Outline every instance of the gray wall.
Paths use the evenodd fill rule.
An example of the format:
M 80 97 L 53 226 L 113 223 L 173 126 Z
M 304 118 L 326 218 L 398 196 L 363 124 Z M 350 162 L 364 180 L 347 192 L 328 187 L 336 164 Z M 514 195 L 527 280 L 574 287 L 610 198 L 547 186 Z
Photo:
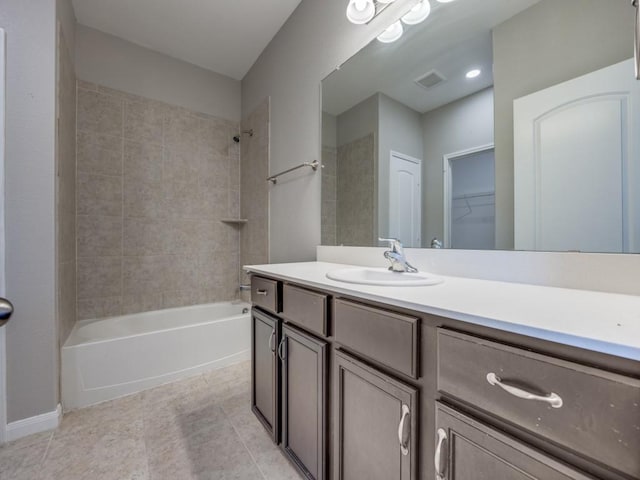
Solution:
M 26 2 L 22 0 L 3 0 L 0 4 L 0 26 L 7 30 L 6 146 L 5 168 L 6 228 L 6 294 L 17 310 L 7 326 L 7 419 L 11 422 L 55 410 L 58 400 L 57 335 L 56 323 L 55 166 L 56 68 L 56 2 Z
M 493 37 L 494 53 L 495 106 L 496 124 L 496 247 L 500 249 L 512 249 L 513 243 L 513 100 L 536 91 L 632 57 L 633 53 L 633 40 L 634 16 L 628 0 L 545 0 L 495 28 Z
M 423 192 L 423 225 L 422 240 L 423 246 L 428 247 L 432 238 L 437 237 L 442 241 L 444 236 L 443 185 L 443 155 L 493 143 L 494 139 L 493 98 L 493 90 L 489 88 L 434 110 L 423 115 L 424 143 Z
M 238 122 L 240 121 L 240 82 L 230 78 L 139 46 L 124 40 L 78 24 L 76 44 L 76 72 L 79 79 L 100 84 L 111 88 L 138 95 Z
M 383 14 L 368 25 L 352 25 L 345 17 L 345 2 L 341 0 L 303 0 L 262 54 L 242 81 L 242 103 L 243 115 L 247 115 L 267 96 L 271 96 L 271 152 L 270 171 L 275 173 L 303 162 L 317 159 L 321 156 L 320 135 L 321 112 L 320 99 L 320 81 L 338 65 L 345 61 L 382 31 L 408 4 L 408 0 L 397 0 Z M 292 176 L 270 189 L 270 261 L 275 262 L 315 259 L 315 248 L 321 241 L 321 175 L 305 171 Z
M 388 237 L 389 223 L 389 189 L 390 167 L 390 152 L 395 151 L 419 159 L 423 157 L 423 138 L 421 114 L 383 94 L 378 94 L 379 104 L 378 160 L 377 164 L 378 186 L 378 236 Z M 376 241 L 373 245 L 377 245 Z

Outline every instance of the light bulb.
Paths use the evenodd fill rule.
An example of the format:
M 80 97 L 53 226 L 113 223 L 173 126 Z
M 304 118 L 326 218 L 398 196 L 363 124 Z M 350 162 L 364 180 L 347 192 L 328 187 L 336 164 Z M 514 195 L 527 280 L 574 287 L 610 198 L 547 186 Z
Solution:
M 481 73 L 481 70 L 479 69 L 473 69 L 466 73 L 466 78 L 471 79 L 478 77 Z
M 379 4 L 380 3 L 387 4 L 391 3 L 396 0 L 377 0 Z
M 401 21 L 397 21 L 392 24 L 381 34 L 377 38 L 379 42 L 386 43 L 391 43 L 396 41 L 402 36 L 403 32 L 403 27 Z
M 423 0 L 418 3 L 406 14 L 401 18 L 402 22 L 408 25 L 413 25 L 418 24 L 422 22 L 427 19 L 430 14 L 431 10 L 431 6 L 428 0 Z
M 349 21 L 355 24 L 365 24 L 375 17 L 375 6 L 373 0 L 350 0 L 346 11 L 346 15 Z

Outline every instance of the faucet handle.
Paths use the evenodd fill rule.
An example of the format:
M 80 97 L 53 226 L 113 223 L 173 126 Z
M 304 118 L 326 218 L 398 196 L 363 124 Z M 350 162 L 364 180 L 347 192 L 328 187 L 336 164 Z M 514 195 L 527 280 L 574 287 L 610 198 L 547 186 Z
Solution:
M 402 243 L 399 239 L 391 238 L 383 238 L 379 237 L 378 240 L 380 242 L 386 242 L 390 245 L 389 246 L 394 252 L 402 254 L 403 252 L 403 247 Z

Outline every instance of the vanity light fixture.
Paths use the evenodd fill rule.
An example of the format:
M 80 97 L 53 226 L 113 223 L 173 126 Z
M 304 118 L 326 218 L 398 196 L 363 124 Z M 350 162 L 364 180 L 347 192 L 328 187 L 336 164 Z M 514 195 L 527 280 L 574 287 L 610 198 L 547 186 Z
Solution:
M 378 41 L 385 43 L 391 43 L 396 41 L 402 36 L 403 32 L 403 28 L 402 23 L 398 20 L 385 29 L 385 31 L 377 37 Z
M 355 24 L 366 24 L 374 18 L 376 14 L 376 8 L 373 0 L 349 0 L 346 12 L 346 15 L 349 21 Z
M 465 76 L 467 77 L 465 78 L 472 79 L 477 77 L 481 74 L 481 70 L 479 69 L 475 69 L 468 71 Z
M 415 25 L 421 23 L 427 19 L 431 12 L 431 6 L 429 0 L 422 0 L 415 5 L 414 5 L 408 13 L 401 17 L 402 22 L 408 25 Z

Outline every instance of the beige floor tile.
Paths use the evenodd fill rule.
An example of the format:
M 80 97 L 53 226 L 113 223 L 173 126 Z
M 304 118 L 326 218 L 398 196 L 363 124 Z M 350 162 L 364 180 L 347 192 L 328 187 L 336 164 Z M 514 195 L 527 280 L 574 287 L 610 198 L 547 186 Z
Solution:
M 0 449 L 0 479 L 5 480 L 13 480 L 34 478 L 40 470 L 49 443 L 52 436 L 51 432 L 34 435 L 3 445 Z
M 151 389 L 141 393 L 65 414 L 62 424 L 55 432 L 36 435 L 0 447 L 0 480 L 165 480 L 297 480 L 301 478 L 250 410 L 250 362 L 243 363 Z

